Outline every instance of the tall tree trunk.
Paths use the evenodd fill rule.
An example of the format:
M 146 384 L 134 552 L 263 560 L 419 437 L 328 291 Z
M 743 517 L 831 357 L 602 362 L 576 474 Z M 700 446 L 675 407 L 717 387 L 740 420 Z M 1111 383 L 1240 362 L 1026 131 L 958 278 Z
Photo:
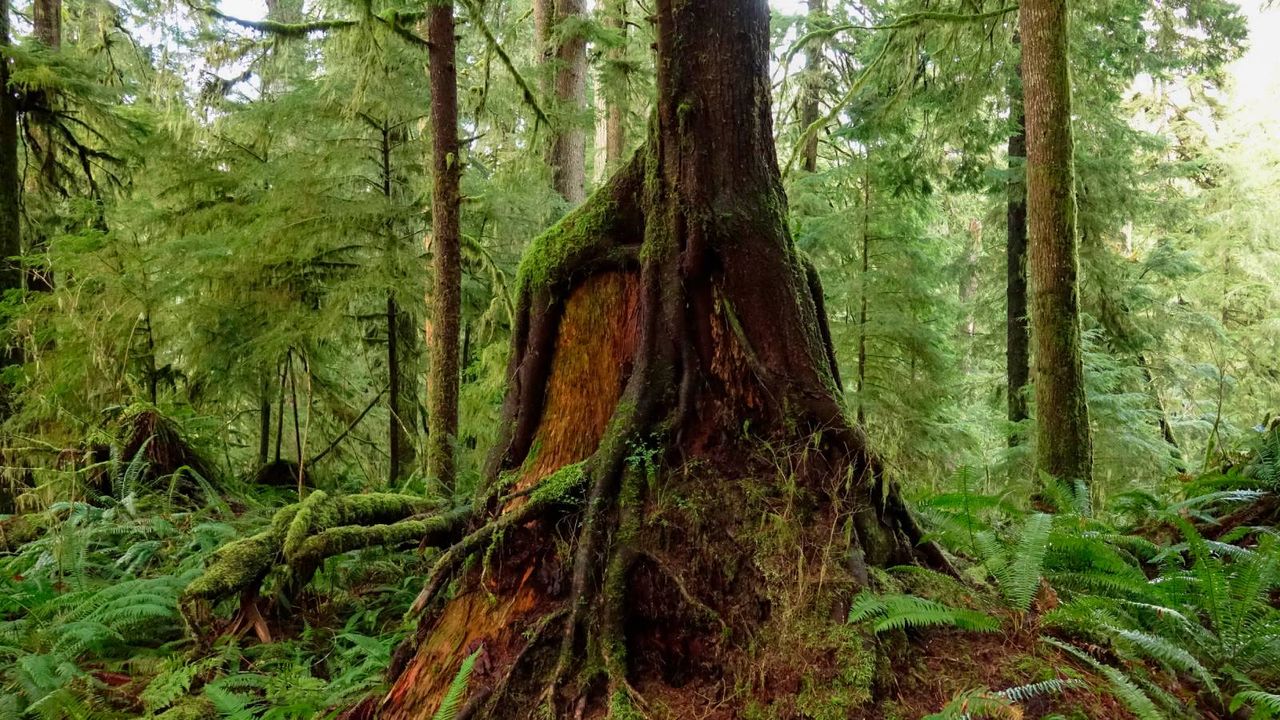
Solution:
M 401 370 L 398 354 L 398 329 L 402 322 L 399 316 L 399 309 L 393 292 L 389 292 L 386 299 L 387 368 L 388 378 L 388 444 L 389 456 L 388 485 L 395 485 L 402 477 L 409 467 L 403 462 L 404 438 L 404 430 L 401 418 Z
M 15 259 L 21 252 L 21 243 L 19 153 L 16 98 L 8 89 L 9 77 L 9 62 L 0 62 L 0 112 L 0 293 L 22 288 L 22 268 Z M 11 44 L 9 21 L 11 9 L 10 0 L 0 0 L 0 47 L 7 51 Z M 20 356 L 6 329 L 2 356 L 4 367 L 20 362 Z M 4 416 L 8 414 L 10 400 L 8 387 L 4 387 L 0 393 Z
M 262 379 L 259 397 L 259 418 L 260 422 L 258 462 L 259 467 L 265 466 L 270 458 L 271 422 L 271 378 L 264 374 Z
M 824 45 L 819 39 L 811 39 L 805 51 L 806 65 L 802 91 L 800 121 L 802 130 L 808 128 L 820 118 L 819 98 L 822 85 Z M 802 150 L 802 168 L 809 173 L 815 172 L 817 167 L 818 132 L 805 137 L 805 144 Z M 825 0 L 807 0 L 807 32 L 813 32 L 822 27 L 825 17 Z
M 1023 101 L 1020 76 L 1010 80 L 1009 93 L 1012 130 L 1008 140 L 1007 225 L 1006 352 L 1007 394 L 1007 418 L 1013 425 L 1029 418 L 1026 389 L 1030 376 L 1030 331 L 1027 315 L 1027 216 L 1025 172 L 1026 156 L 1026 134 L 1023 117 Z M 1009 447 L 1019 444 L 1019 434 L 1015 431 L 1008 437 Z M 1021 65 L 1015 73 L 1021 76 Z
M 627 105 L 627 73 L 619 68 L 626 58 L 627 16 L 627 0 L 609 0 L 604 7 L 604 24 L 619 35 L 619 44 L 606 52 L 606 70 L 598 88 L 603 100 L 604 117 L 603 138 L 603 162 L 598 173 L 600 177 L 616 170 L 622 162 L 626 144 L 625 121 Z
M 461 297 L 460 204 L 460 169 L 455 52 L 456 42 L 452 2 L 435 2 L 429 9 L 428 26 L 433 150 L 432 236 L 431 247 L 433 287 L 429 301 L 432 328 L 427 339 L 430 364 L 428 387 L 429 434 L 427 452 L 427 475 L 447 491 L 453 490 L 456 478 L 456 439 L 458 424 L 459 366 L 458 355 Z
M 584 0 L 539 0 L 550 7 L 549 24 L 543 33 L 544 55 L 550 66 L 549 83 L 554 98 L 549 141 L 547 149 L 547 161 L 552 170 L 554 188 L 571 205 L 579 205 L 585 198 L 585 187 L 587 126 L 585 122 L 587 69 L 586 40 L 578 24 L 585 20 Z M 545 6 L 537 12 L 546 13 L 549 9 Z
M 1020 7 L 1025 121 L 1027 140 L 1026 174 L 1029 223 L 1029 260 L 1031 271 L 1031 319 L 1035 343 L 1035 391 L 1037 415 L 1037 467 L 1048 475 L 1070 485 L 1092 481 L 1092 449 L 1083 375 L 1078 282 L 1078 257 L 1071 115 L 1071 94 L 1068 67 L 1067 3 L 1062 0 L 1025 0 Z
M 394 289 L 389 289 L 386 298 L 386 322 L 389 426 L 388 431 L 388 443 L 390 459 L 388 478 L 390 484 L 395 484 L 409 472 L 414 460 L 415 450 L 410 434 L 416 426 L 416 393 L 410 390 L 414 385 L 413 363 L 403 361 L 413 356 L 414 324 L 411 316 L 399 306 Z M 392 148 L 400 135 L 387 120 L 381 130 L 380 157 L 383 195 L 389 210 L 394 194 L 394 178 L 391 157 Z M 389 276 L 395 277 L 396 247 L 397 242 L 394 224 L 389 219 L 383 229 Z M 405 372 L 406 365 L 411 372 Z
M 863 209 L 861 221 L 861 262 L 859 270 L 859 299 L 858 372 L 856 388 L 857 397 L 856 419 L 859 426 L 866 426 L 865 406 L 866 368 L 868 357 L 867 348 L 868 314 L 869 253 L 870 235 L 870 209 L 871 195 L 870 154 L 868 150 L 865 158 L 866 164 L 863 180 Z
M 842 408 L 816 273 L 792 246 L 773 141 L 768 78 L 769 13 L 766 0 L 657 0 L 656 9 L 658 104 L 647 144 L 599 193 L 534 242 L 522 262 L 503 419 L 466 535 L 441 554 L 412 610 L 420 614 L 418 634 L 396 653 L 391 691 L 378 703 L 364 706 L 364 717 L 430 719 L 466 656 L 478 655 L 461 714 L 467 718 L 602 717 L 607 703 L 618 716 L 643 693 L 693 708 L 721 704 L 727 718 L 768 692 L 769 683 L 795 674 L 790 659 L 823 653 L 794 623 L 839 623 L 855 590 L 867 582 L 867 563 L 946 562 L 922 534 Z M 754 544 L 762 516 L 794 543 Z M 779 661 L 752 663 L 751 646 L 771 638 Z M 821 689 L 838 682 L 818 668 L 813 680 Z M 788 450 L 789 458 L 759 451 L 763 447 Z M 856 642 L 848 662 L 866 660 Z
M 61 20 L 62 8 L 62 0 L 35 0 L 32 7 L 33 17 L 33 27 L 35 36 L 42 44 L 51 49 L 56 50 L 60 49 L 62 41 L 62 24 Z

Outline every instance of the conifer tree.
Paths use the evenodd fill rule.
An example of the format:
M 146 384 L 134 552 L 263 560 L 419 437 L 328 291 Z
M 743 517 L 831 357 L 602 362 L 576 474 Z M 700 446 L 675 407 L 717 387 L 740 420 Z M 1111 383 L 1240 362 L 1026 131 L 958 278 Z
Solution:
M 1035 346 L 1035 390 L 1037 421 L 1037 468 L 1048 475 L 1073 487 L 1080 482 L 1087 487 L 1092 478 L 1092 446 L 1084 383 L 1080 320 L 1076 207 L 1068 46 L 1068 3 L 1057 0 L 1027 0 L 1020 6 L 1020 27 L 1027 150 L 1026 171 L 1031 287 L 1031 323 Z
M 461 162 L 458 129 L 455 33 L 452 2 L 436 0 L 429 9 L 430 72 L 433 175 L 431 248 L 433 277 L 431 296 L 431 330 L 428 338 L 431 374 L 428 386 L 429 401 L 428 476 L 450 491 L 456 482 L 456 438 L 458 429 L 459 357 L 461 292 L 460 217 L 460 186 Z

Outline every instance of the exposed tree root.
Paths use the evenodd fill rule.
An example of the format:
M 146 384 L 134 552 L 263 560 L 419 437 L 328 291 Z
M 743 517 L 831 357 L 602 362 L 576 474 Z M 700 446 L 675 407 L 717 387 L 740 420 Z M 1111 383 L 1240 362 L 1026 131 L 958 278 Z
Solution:
M 714 652 L 758 621 L 725 614 L 726 593 L 752 595 L 761 589 L 720 590 L 714 600 L 688 583 L 651 543 L 649 486 L 664 479 L 684 457 L 723 454 L 721 466 L 756 472 L 740 451 L 751 444 L 741 431 L 744 418 L 780 438 L 806 438 L 797 465 L 808 492 L 843 510 L 827 515 L 821 538 L 845 537 L 864 567 L 854 580 L 866 583 L 866 565 L 918 562 L 949 572 L 947 560 L 924 536 L 857 429 L 845 418 L 816 271 L 795 255 L 793 289 L 807 313 L 808 327 L 796 326 L 812 347 L 782 347 L 795 357 L 779 357 L 779 345 L 759 342 L 761 306 L 740 305 L 729 278 L 689 279 L 696 274 L 661 237 L 668 219 L 653 213 L 661 182 L 651 179 L 657 156 L 641 153 L 610 184 L 535 243 L 522 265 L 503 427 L 469 532 L 439 556 L 412 608 L 421 614 L 415 654 L 391 670 L 393 685 L 377 715 L 385 719 L 430 717 L 461 658 L 479 649 L 487 659 L 473 676 L 468 718 L 508 718 L 517 706 L 553 717 L 574 717 L 592 706 L 618 717 L 649 716 L 650 707 L 631 679 L 637 667 L 628 655 L 628 620 L 638 565 L 646 565 L 648 582 L 660 583 L 691 627 L 679 632 L 706 636 Z M 647 254 L 635 252 L 642 237 Z
M 419 497 L 382 493 L 334 497 L 317 490 L 301 502 L 279 509 L 266 530 L 220 548 L 203 574 L 187 586 L 180 600 L 180 609 L 193 635 L 203 638 L 210 623 L 213 605 L 240 593 L 241 607 L 236 618 L 221 631 L 235 633 L 251 628 L 264 641 L 270 637 L 259 607 L 259 587 L 274 569 L 284 570 L 283 599 L 290 600 L 303 589 L 326 558 L 362 548 L 418 542 L 434 545 L 447 544 L 456 537 L 471 515 L 469 508 L 428 514 L 436 505 Z

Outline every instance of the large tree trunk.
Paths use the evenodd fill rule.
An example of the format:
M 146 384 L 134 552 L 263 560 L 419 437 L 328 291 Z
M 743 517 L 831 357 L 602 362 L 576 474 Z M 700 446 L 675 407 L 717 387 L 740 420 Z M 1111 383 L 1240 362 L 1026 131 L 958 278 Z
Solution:
M 1069 486 L 1091 481 L 1092 451 L 1083 374 L 1079 308 L 1077 235 L 1067 31 L 1067 8 L 1064 0 L 1028 0 L 1020 5 L 1025 121 L 1027 140 L 1026 180 L 1028 196 L 1031 281 L 1031 317 L 1035 343 L 1035 392 L 1037 416 L 1037 468 Z
M 36 0 L 32 5 L 33 19 L 33 26 L 35 37 L 43 44 L 50 49 L 57 50 L 61 48 L 62 32 L 61 14 L 62 10 L 62 0 Z
M 1026 389 L 1030 375 L 1030 333 L 1027 316 L 1027 215 L 1025 173 L 1026 149 L 1026 134 L 1023 117 L 1023 102 L 1020 77 L 1015 77 L 1010 82 L 1009 94 L 1012 130 L 1008 142 L 1007 220 L 1006 357 L 1007 387 L 1007 417 L 1012 425 L 1028 419 L 1028 407 Z M 1018 444 L 1020 435 L 1015 431 L 1009 435 L 1010 447 Z M 1022 74 L 1020 65 L 1016 74 Z
M 475 505 L 469 534 L 440 555 L 413 610 L 421 613 L 418 635 L 397 654 L 390 693 L 365 713 L 385 718 L 431 718 L 465 657 L 478 655 L 461 716 L 469 718 L 620 717 L 627 705 L 663 705 L 679 718 L 718 704 L 727 719 L 797 675 L 793 657 L 841 653 L 841 664 L 868 661 L 856 636 L 834 648 L 831 634 L 853 591 L 867 583 L 867 563 L 946 562 L 920 532 L 842 408 L 817 275 L 792 245 L 772 137 L 768 74 L 768 10 L 766 0 L 659 0 L 656 5 L 659 101 L 648 142 L 602 190 L 533 243 L 522 264 L 503 425 Z M 841 689 L 828 667 L 809 678 L 820 688 Z
M 456 44 L 452 2 L 436 2 L 430 7 L 428 23 L 433 155 L 432 237 L 431 244 L 433 287 L 429 301 L 431 329 L 427 339 L 430 365 L 428 388 L 428 424 L 427 475 L 447 491 L 454 487 L 458 420 L 459 371 L 458 349 L 461 301 L 460 192 L 461 159 L 457 128 L 457 90 L 455 60 Z

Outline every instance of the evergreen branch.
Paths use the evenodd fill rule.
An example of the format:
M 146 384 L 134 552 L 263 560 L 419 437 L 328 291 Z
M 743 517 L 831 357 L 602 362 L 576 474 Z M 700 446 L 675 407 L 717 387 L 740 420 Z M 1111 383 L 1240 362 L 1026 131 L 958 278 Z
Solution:
M 343 19 L 321 20 L 299 23 L 288 23 L 270 20 L 253 21 L 226 14 L 210 6 L 193 6 L 194 9 L 210 16 L 245 28 L 280 37 L 295 38 L 304 38 L 315 33 L 336 29 L 348 28 L 357 25 L 357 21 Z
M 832 106 L 829 112 L 805 128 L 799 140 L 794 146 L 782 173 L 784 179 L 789 175 L 802 149 L 809 143 L 811 138 L 822 128 L 836 119 L 841 111 L 856 97 L 870 77 L 871 73 L 885 58 L 893 40 L 892 35 L 884 44 L 880 51 L 851 84 L 849 89 L 841 99 Z
M 486 23 L 482 12 L 473 0 L 462 0 L 473 22 L 479 29 L 490 47 L 502 62 L 520 89 L 524 99 L 534 112 L 539 122 L 546 124 L 550 124 L 547 116 L 539 103 L 531 86 L 516 68 L 514 63 Z
M 939 11 L 923 11 L 907 14 L 892 23 L 881 25 L 846 24 L 813 30 L 799 37 L 785 56 L 785 61 L 789 61 L 795 54 L 813 42 L 830 38 L 842 32 L 858 30 L 865 31 L 890 31 L 908 29 L 929 23 L 965 24 L 997 18 L 1018 11 L 1018 5 L 1010 5 L 998 9 L 981 13 L 954 13 Z

